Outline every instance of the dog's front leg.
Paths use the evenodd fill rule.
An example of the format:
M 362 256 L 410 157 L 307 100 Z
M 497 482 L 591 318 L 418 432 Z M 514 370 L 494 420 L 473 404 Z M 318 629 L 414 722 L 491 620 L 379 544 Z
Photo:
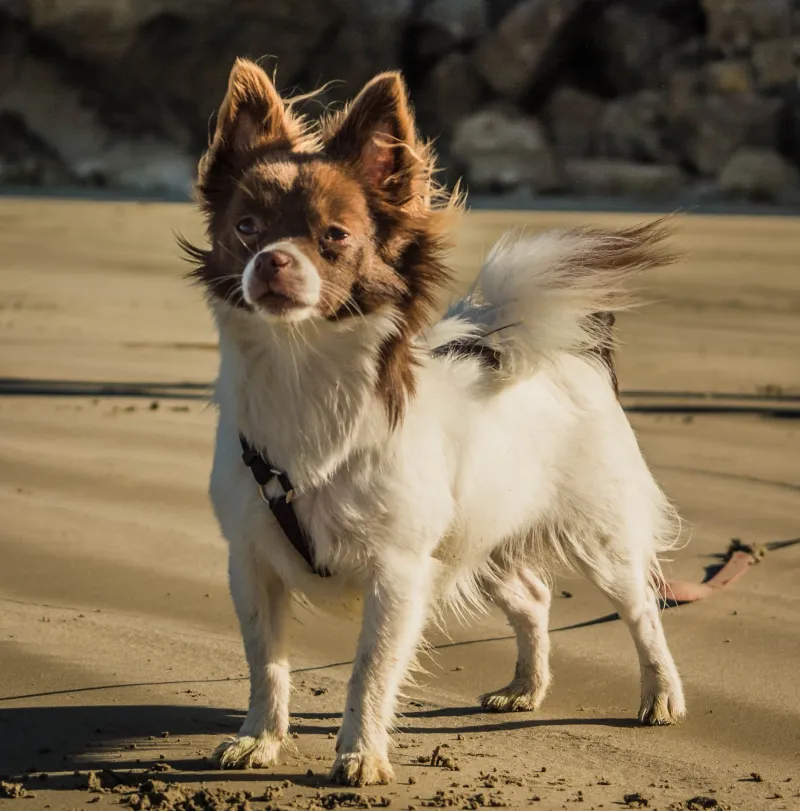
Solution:
M 331 774 L 333 779 L 345 785 L 363 785 L 387 783 L 394 778 L 388 758 L 389 730 L 393 721 L 398 692 L 413 658 L 424 628 L 430 603 L 432 586 L 432 563 L 430 559 L 404 555 L 389 561 L 384 560 L 372 573 L 365 595 L 364 618 L 342 723 L 337 742 L 337 755 Z
M 290 678 L 286 636 L 290 605 L 289 591 L 283 581 L 252 556 L 232 548 L 229 565 L 230 587 L 241 628 L 250 674 L 250 693 L 248 713 L 237 737 L 225 742 L 214 751 L 213 760 L 221 768 L 257 768 L 273 765 L 288 731 Z

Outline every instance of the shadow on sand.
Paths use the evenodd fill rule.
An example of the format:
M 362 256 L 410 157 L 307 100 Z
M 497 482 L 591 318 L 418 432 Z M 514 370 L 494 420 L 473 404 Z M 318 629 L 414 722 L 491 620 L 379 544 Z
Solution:
M 199 706 L 154 705 L 97 705 L 46 707 L 7 707 L 0 710 L 0 762 L 8 775 L 29 775 L 25 785 L 36 791 L 79 788 L 82 778 L 71 773 L 75 771 L 145 769 L 159 763 L 169 764 L 168 780 L 182 782 L 219 779 L 220 773 L 212 769 L 204 755 L 211 750 L 221 736 L 235 734 L 243 719 L 242 711 Z M 588 725 L 622 727 L 636 726 L 638 722 L 627 718 L 570 718 L 544 719 L 527 716 L 513 717 L 487 714 L 474 707 L 447 707 L 401 713 L 398 724 L 399 731 L 419 735 L 510 731 L 523 728 Z M 293 713 L 291 730 L 301 735 L 329 735 L 338 731 L 340 715 L 336 713 Z M 280 781 L 288 776 L 271 771 L 237 772 L 236 780 Z M 204 740 L 187 742 L 185 737 L 202 735 Z M 307 784 L 319 785 L 319 774 Z M 423 720 L 437 721 L 428 725 L 414 723 Z M 299 777 L 293 773 L 290 778 L 297 783 Z M 38 778 L 44 772 L 48 779 Z

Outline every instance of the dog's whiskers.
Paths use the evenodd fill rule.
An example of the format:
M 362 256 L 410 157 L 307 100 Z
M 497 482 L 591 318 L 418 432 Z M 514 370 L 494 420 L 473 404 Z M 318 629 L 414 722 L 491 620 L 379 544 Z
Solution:
M 365 318 L 365 314 L 353 299 L 350 291 L 340 287 L 327 280 L 323 280 L 322 285 L 322 291 L 330 293 L 334 298 L 334 304 L 337 311 L 343 307 L 345 308 L 347 312 L 354 316 Z
M 255 256 L 256 252 L 243 240 L 241 236 L 237 233 L 237 239 L 249 253 L 251 256 Z
M 229 248 L 223 243 L 219 242 L 219 246 L 227 253 L 232 257 L 238 261 L 241 261 L 239 257 Z M 248 246 L 243 242 L 241 243 L 249 250 Z

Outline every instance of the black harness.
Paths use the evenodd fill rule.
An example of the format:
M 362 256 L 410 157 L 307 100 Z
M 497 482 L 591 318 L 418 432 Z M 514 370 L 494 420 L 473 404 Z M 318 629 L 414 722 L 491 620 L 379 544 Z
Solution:
M 244 463 L 250 470 L 259 487 L 259 492 L 262 499 L 269 507 L 284 533 L 294 548 L 308 564 L 312 571 L 321 577 L 329 577 L 331 573 L 326 569 L 317 567 L 314 558 L 313 542 L 301 525 L 291 503 L 295 495 L 295 490 L 287 474 L 273 465 L 269 460 L 264 458 L 248 441 L 242 434 L 239 435 L 243 453 L 242 458 Z M 280 496 L 271 497 L 266 494 L 266 487 L 272 480 L 277 480 L 284 492 Z

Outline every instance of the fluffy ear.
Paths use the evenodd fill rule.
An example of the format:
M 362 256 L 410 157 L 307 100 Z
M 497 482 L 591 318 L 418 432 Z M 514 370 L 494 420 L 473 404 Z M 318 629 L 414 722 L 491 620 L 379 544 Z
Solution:
M 416 181 L 424 172 L 423 146 L 418 143 L 413 116 L 408 100 L 405 84 L 399 72 L 388 72 L 379 75 L 368 82 L 347 110 L 328 123 L 325 150 L 331 157 L 354 164 L 365 180 L 378 192 L 393 197 L 399 203 L 413 194 Z
M 285 109 L 284 103 L 272 82 L 262 68 L 249 60 L 237 59 L 230 73 L 227 92 L 218 115 L 216 129 L 212 145 L 218 149 L 228 148 L 240 153 L 261 145 L 268 145 L 290 150 L 297 135 L 296 126 Z
M 290 113 L 268 76 L 259 66 L 249 60 L 237 59 L 230 74 L 227 92 L 219 111 L 215 133 L 207 151 L 201 159 L 198 169 L 197 193 L 202 206 L 209 217 L 219 216 L 230 199 L 242 174 L 248 166 L 254 150 L 274 149 L 279 150 L 291 150 L 302 146 L 304 134 L 304 121 Z

